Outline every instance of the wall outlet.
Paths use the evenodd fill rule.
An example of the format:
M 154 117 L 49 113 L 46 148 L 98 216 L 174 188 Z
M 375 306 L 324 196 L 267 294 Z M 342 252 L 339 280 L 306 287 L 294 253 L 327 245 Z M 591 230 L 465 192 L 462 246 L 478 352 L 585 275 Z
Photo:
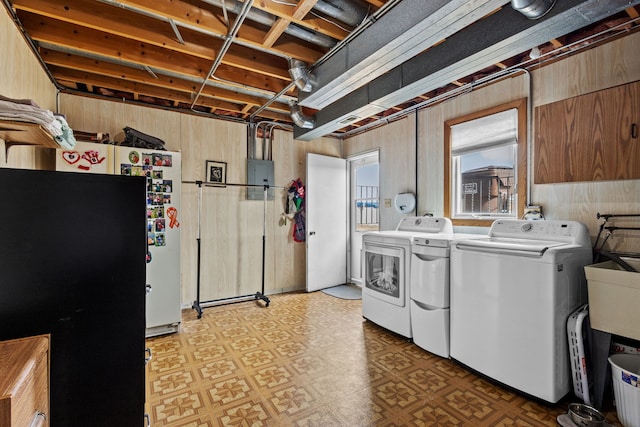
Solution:
M 391 208 L 391 199 L 384 199 L 384 207 L 387 208 Z

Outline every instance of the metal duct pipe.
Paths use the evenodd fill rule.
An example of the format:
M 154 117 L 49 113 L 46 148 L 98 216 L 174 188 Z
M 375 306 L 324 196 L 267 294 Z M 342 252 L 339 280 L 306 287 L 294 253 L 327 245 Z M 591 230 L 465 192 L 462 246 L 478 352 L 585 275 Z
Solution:
M 244 3 L 242 9 L 229 29 L 229 33 L 225 38 L 223 45 L 220 50 L 209 71 L 204 77 L 202 84 L 193 101 L 190 108 L 192 111 L 209 78 L 213 76 L 221 63 L 224 56 L 230 47 L 237 33 L 246 17 L 247 13 L 251 10 L 254 0 L 249 0 Z
M 556 0 L 511 0 L 512 8 L 516 10 L 521 13 L 528 18 L 533 20 L 538 19 L 542 17 L 552 9 L 556 2 Z
M 331 48 L 337 43 L 333 38 L 307 30 L 292 23 L 287 28 L 284 32 L 292 36 L 313 44 L 327 48 Z M 277 20 L 270 14 L 257 9 L 252 8 L 245 18 L 258 23 L 270 27 L 272 27 Z M 225 9 L 235 14 L 239 14 L 242 8 L 243 3 L 232 0 L 203 0 L 204 2 L 217 7 Z
M 308 116 L 303 113 L 301 107 L 296 103 L 292 103 L 290 107 L 290 115 L 293 121 L 298 127 L 306 129 L 313 129 L 315 125 L 315 120 L 311 117 Z
M 328 0 L 324 1 L 320 0 L 314 5 L 313 9 L 323 13 L 324 14 L 354 27 L 362 23 L 367 16 L 369 10 L 368 6 L 356 0 Z
M 303 92 L 311 92 L 316 84 L 316 80 L 314 75 L 309 72 L 305 63 L 302 61 L 294 59 L 289 59 L 289 73 L 293 81 L 298 89 Z

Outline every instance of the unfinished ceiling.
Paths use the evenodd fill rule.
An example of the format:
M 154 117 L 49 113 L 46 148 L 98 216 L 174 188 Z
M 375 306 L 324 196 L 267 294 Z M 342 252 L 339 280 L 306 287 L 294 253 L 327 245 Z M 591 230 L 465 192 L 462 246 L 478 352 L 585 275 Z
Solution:
M 347 136 L 418 107 L 428 101 L 501 71 L 521 66 L 531 66 L 640 28 L 638 0 L 410 0 L 108 0 L 92 1 L 70 0 L 3 0 L 6 8 L 39 57 L 59 90 L 85 95 L 111 98 L 194 114 L 253 123 L 269 121 L 294 129 L 295 138 L 307 140 L 323 136 Z M 538 48 L 540 57 L 529 52 Z

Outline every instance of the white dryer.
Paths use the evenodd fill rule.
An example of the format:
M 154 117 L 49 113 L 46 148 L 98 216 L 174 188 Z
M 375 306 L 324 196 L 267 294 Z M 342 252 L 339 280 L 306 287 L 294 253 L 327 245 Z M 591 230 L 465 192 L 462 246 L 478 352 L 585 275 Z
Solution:
M 592 255 L 589 234 L 585 225 L 574 221 L 548 221 L 498 220 L 493 223 L 488 238 L 458 241 L 451 247 L 451 292 L 450 309 L 451 357 L 478 372 L 523 392 L 554 404 L 570 391 L 572 386 L 566 327 L 568 316 L 587 301 L 586 281 L 584 275 L 584 266 L 591 263 Z
M 448 218 L 426 217 L 405 217 L 400 222 L 395 231 L 386 231 L 368 232 L 363 235 L 363 252 L 362 256 L 364 283 L 362 299 L 363 317 L 391 331 L 408 338 L 412 338 L 412 333 L 410 315 L 410 281 L 412 246 L 414 238 L 421 236 L 426 237 L 435 237 L 441 235 L 452 235 L 452 223 Z

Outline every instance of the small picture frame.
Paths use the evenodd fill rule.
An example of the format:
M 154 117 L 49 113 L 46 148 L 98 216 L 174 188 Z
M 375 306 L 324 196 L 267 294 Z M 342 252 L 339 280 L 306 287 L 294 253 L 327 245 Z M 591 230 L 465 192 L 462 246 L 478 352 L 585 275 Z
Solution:
M 226 171 L 227 163 L 225 162 L 207 160 L 205 165 L 206 181 L 207 183 L 216 184 L 223 186 L 226 184 Z

